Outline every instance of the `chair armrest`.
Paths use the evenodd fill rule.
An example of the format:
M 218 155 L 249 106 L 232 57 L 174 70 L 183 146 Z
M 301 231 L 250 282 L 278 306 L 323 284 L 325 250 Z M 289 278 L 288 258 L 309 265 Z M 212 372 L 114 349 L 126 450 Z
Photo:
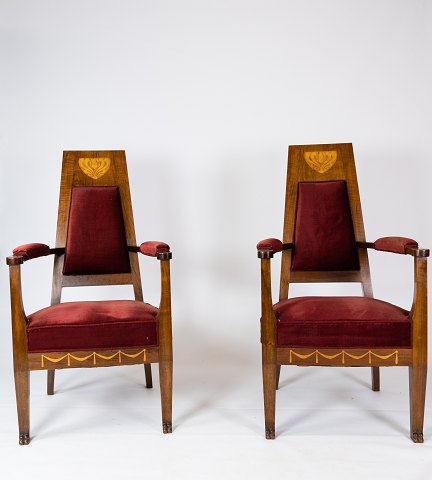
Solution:
M 401 237 L 383 237 L 378 239 L 374 242 L 373 247 L 375 250 L 388 252 L 400 254 L 405 254 L 406 247 L 413 248 L 418 248 L 418 243 L 414 240 L 409 238 Z
M 52 254 L 57 254 L 59 255 L 64 254 L 65 250 L 64 248 L 51 248 L 47 245 L 40 243 L 29 243 L 31 244 L 26 244 L 16 247 L 13 251 L 13 256 L 6 257 L 6 263 L 9 265 L 16 265 L 21 264 L 25 261 L 45 256 Z
M 130 246 L 128 249 L 133 252 L 138 252 L 143 254 L 147 256 L 158 257 L 156 258 L 160 260 L 171 259 L 173 254 L 170 251 L 170 246 L 164 242 L 156 241 L 149 241 L 142 243 L 139 247 L 135 246 Z
M 26 244 L 16 247 L 13 251 L 13 256 L 17 257 L 22 256 L 24 261 L 37 258 L 43 256 L 47 256 L 51 254 L 51 250 L 49 246 L 41 243 L 30 243 Z
M 382 251 L 400 254 L 407 254 L 411 255 L 415 257 L 428 257 L 430 253 L 429 249 L 419 248 L 418 243 L 414 240 L 409 238 L 401 237 L 383 237 L 378 239 L 374 243 L 368 242 L 357 242 L 357 246 L 361 248 L 372 248 L 378 251 Z
M 290 249 L 294 246 L 292 243 L 284 244 L 278 239 L 272 238 L 267 238 L 269 239 L 262 240 L 257 244 L 258 258 L 272 258 L 274 253 L 282 252 L 280 251 Z

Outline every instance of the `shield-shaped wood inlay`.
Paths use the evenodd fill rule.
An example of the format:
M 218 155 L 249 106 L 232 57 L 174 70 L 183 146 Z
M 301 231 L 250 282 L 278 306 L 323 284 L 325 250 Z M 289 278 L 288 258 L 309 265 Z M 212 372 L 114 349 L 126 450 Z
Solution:
M 79 158 L 79 165 L 82 171 L 88 176 L 94 179 L 97 179 L 104 175 L 108 171 L 110 167 L 110 158 L 106 157 L 102 157 L 98 158 Z
M 337 151 L 333 150 L 331 151 L 323 151 L 305 152 L 304 155 L 305 160 L 310 167 L 321 174 L 324 173 L 333 167 L 337 159 Z

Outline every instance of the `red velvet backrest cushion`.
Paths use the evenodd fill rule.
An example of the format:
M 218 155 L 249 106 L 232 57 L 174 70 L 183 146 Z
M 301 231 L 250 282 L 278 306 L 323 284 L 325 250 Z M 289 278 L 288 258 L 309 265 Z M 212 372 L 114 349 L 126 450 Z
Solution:
M 299 182 L 298 187 L 297 207 L 294 240 L 294 249 L 292 260 L 291 269 L 299 271 L 338 271 L 359 270 L 359 261 L 352 221 L 346 182 L 342 181 L 326 181 L 324 182 Z
M 131 272 L 125 234 L 120 195 L 117 187 L 87 187 L 83 186 L 72 188 L 65 258 L 63 275 L 112 274 Z

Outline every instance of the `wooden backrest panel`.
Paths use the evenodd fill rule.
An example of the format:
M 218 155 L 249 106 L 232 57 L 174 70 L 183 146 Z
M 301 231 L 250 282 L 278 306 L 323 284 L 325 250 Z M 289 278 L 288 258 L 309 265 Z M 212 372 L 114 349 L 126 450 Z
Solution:
M 295 253 L 296 220 L 299 186 L 303 182 L 331 182 L 327 185 L 339 185 L 346 189 L 349 205 L 346 210 L 350 210 L 354 235 L 353 241 L 364 242 L 365 236 L 352 144 L 339 144 L 290 146 L 288 153 L 288 165 L 283 239 L 283 243 L 294 243 L 294 251 Z M 372 296 L 372 291 L 368 259 L 366 250 L 358 248 L 358 265 L 355 261 L 345 262 L 353 270 L 326 270 L 322 268 L 312 271 L 306 271 L 299 268 L 292 269 L 293 255 L 295 255 L 292 250 L 286 250 L 282 252 L 282 260 L 280 294 L 280 298 L 284 299 L 288 297 L 289 282 L 307 283 L 312 282 L 361 282 L 365 296 Z M 349 232 L 344 236 L 349 238 Z M 334 255 L 338 257 L 338 251 Z M 343 216 L 347 216 L 346 212 Z
M 126 247 L 136 245 L 136 241 L 125 153 L 124 151 L 64 151 L 63 158 L 57 227 L 56 248 L 65 249 L 68 243 L 68 234 L 71 206 L 71 200 L 73 192 L 80 192 L 79 187 L 114 187 L 116 194 L 120 198 L 121 214 L 117 213 L 117 217 L 122 217 Z M 78 274 L 70 274 L 77 273 L 67 269 L 64 276 L 63 272 L 65 255 L 61 254 L 55 256 L 52 295 L 52 304 L 59 303 L 61 295 L 61 288 L 65 286 L 77 286 L 133 284 L 136 299 L 142 300 L 141 282 L 137 254 L 133 252 L 128 252 L 130 269 L 122 267 L 116 270 L 124 273 Z M 88 194 L 92 191 L 88 188 L 83 190 Z M 117 224 L 121 227 L 120 222 L 117 218 Z M 99 190 L 94 191 L 101 193 L 103 189 Z M 117 204 L 114 200 L 113 207 Z

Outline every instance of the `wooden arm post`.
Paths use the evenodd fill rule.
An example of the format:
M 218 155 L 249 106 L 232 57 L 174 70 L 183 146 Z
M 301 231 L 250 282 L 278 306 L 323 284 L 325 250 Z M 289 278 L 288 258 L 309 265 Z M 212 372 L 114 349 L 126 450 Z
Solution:
M 414 256 L 414 295 L 413 304 L 411 312 L 412 320 L 412 364 L 409 369 L 410 391 L 410 404 L 411 438 L 416 443 L 423 443 L 423 427 L 427 372 L 427 257 Z
M 30 442 L 29 431 L 29 374 L 27 354 L 26 327 L 26 317 L 24 311 L 22 299 L 21 276 L 21 265 L 24 261 L 23 257 L 7 257 L 7 264 L 9 265 L 10 277 L 11 307 L 13 348 L 15 388 L 16 394 L 19 429 L 19 441 L 20 445 L 26 445 Z
M 160 261 L 161 273 L 161 298 L 158 321 L 159 325 L 159 372 L 161 393 L 163 433 L 172 433 L 172 392 L 173 370 L 172 333 L 171 306 L 170 264 L 170 260 L 172 256 L 171 252 L 158 253 L 157 257 Z
M 261 296 L 262 306 L 261 331 L 262 353 L 263 385 L 265 418 L 265 434 L 267 439 L 275 439 L 275 413 L 277 373 L 275 339 L 275 318 L 272 303 L 271 280 L 271 256 L 267 255 L 261 255 Z

